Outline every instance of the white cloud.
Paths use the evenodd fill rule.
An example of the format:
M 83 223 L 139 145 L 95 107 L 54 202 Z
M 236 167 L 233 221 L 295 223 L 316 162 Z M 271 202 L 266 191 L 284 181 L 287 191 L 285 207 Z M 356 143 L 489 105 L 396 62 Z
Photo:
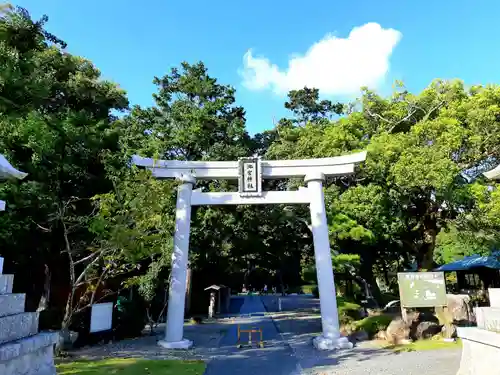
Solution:
M 347 38 L 339 38 L 329 34 L 309 48 L 305 55 L 296 55 L 289 60 L 287 70 L 281 70 L 266 57 L 254 57 L 250 49 L 244 56 L 244 65 L 240 73 L 243 79 L 243 84 L 250 90 L 263 90 L 270 89 L 277 94 L 282 95 L 293 89 L 300 89 L 305 86 L 319 89 L 321 94 L 330 95 L 350 95 L 359 92 L 360 87 L 365 86 L 375 88 L 382 82 L 389 69 L 389 60 L 393 50 L 403 36 L 399 31 L 392 29 L 385 29 L 376 23 L 368 23 L 359 27 L 353 28 Z

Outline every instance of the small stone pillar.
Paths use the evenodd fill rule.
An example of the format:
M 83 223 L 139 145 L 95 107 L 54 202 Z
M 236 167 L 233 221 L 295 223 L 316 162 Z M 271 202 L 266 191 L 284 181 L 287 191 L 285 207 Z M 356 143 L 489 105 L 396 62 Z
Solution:
M 216 296 L 215 290 L 214 292 L 213 290 L 210 294 L 209 312 L 209 318 L 213 318 L 215 310 Z
M 221 301 L 221 290 L 225 288 L 224 286 L 216 285 L 212 285 L 206 288 L 205 287 L 205 291 L 210 291 L 210 296 L 208 314 L 210 318 L 211 318 L 215 317 L 213 316 L 220 313 Z

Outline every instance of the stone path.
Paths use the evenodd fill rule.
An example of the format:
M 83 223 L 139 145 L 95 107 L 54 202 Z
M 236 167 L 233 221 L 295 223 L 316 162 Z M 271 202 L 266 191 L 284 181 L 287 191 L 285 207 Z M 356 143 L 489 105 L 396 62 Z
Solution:
M 264 316 L 265 310 L 264 306 L 260 297 L 254 296 L 245 297 L 245 299 L 240 311 L 240 316 L 235 318 L 233 323 L 222 340 L 220 349 L 221 353 L 212 360 L 208 365 L 205 375 L 231 375 L 235 374 L 248 375 L 297 375 L 301 374 L 298 362 L 290 346 L 285 343 L 277 329 L 271 318 Z M 237 337 L 237 326 L 239 323 L 243 327 L 258 326 L 262 328 L 265 342 L 265 348 L 245 349 L 236 349 Z M 244 316 L 247 314 L 252 314 L 252 317 Z

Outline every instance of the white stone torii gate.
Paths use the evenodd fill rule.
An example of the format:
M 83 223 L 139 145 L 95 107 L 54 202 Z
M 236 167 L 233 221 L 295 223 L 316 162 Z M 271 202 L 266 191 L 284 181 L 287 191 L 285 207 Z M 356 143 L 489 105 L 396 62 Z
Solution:
M 366 152 L 328 158 L 294 160 L 262 161 L 259 157 L 242 158 L 238 161 L 195 161 L 155 160 L 134 155 L 131 163 L 150 170 L 155 178 L 174 178 L 183 182 L 178 186 L 174 243 L 167 315 L 165 338 L 159 341 L 160 346 L 170 349 L 189 349 L 193 343 L 183 337 L 184 316 L 191 216 L 191 206 L 204 205 L 291 204 L 309 204 L 319 291 L 322 323 L 322 335 L 314 339 L 314 346 L 318 349 L 352 348 L 352 344 L 344 337 L 340 337 L 336 296 L 324 200 L 323 185 L 327 176 L 346 176 L 354 173 L 356 164 L 363 162 L 366 158 Z M 262 179 L 278 179 L 304 176 L 307 187 L 302 187 L 295 191 L 262 191 Z M 239 180 L 239 192 L 203 192 L 199 189 L 192 190 L 197 180 L 230 179 Z

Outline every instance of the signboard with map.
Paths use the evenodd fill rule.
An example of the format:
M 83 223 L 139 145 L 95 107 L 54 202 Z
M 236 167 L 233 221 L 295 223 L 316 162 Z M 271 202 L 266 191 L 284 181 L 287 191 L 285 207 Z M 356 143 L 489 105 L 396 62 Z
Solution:
M 443 272 L 404 272 L 402 273 L 398 273 L 398 280 L 401 304 L 402 307 L 406 308 L 429 307 L 447 306 L 446 286 Z

